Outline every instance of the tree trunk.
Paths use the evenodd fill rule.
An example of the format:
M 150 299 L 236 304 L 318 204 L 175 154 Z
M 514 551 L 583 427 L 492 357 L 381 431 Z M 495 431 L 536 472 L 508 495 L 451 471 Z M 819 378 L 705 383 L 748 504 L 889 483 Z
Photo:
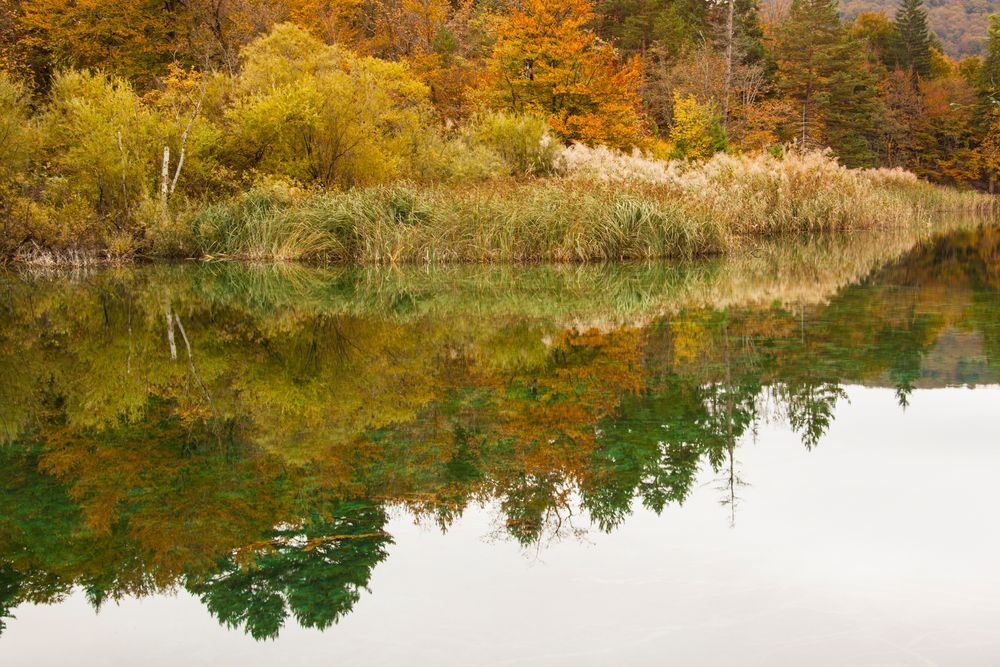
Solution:
M 165 312 L 167 327 L 167 335 L 171 360 L 177 360 L 177 351 L 174 330 L 174 321 L 170 306 L 165 306 Z
M 130 208 L 126 175 L 127 165 L 126 155 L 124 150 L 122 132 L 118 130 L 117 135 L 117 144 L 120 155 L 122 171 L 121 176 L 121 184 L 125 211 L 127 214 Z
M 802 131 L 800 145 L 802 149 L 806 148 L 808 133 L 808 124 L 809 120 L 808 111 L 808 107 L 809 103 L 808 98 L 805 98 L 803 102 L 802 125 Z
M 202 87 L 199 99 L 183 132 L 181 138 L 180 151 L 176 168 L 169 189 L 169 195 L 173 195 L 185 160 L 186 152 L 186 147 L 191 130 L 201 110 L 206 92 L 206 84 L 205 75 L 203 72 L 202 76 L 203 80 Z
M 170 150 L 168 145 L 164 145 L 161 171 L 161 178 L 160 193 L 161 207 L 164 213 L 167 211 L 168 190 L 169 180 L 169 172 Z

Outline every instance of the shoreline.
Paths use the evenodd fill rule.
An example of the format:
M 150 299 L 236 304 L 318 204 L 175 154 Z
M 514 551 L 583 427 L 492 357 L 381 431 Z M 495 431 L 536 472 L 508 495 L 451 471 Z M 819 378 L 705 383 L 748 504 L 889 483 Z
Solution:
M 701 163 L 676 163 L 620 154 L 601 155 L 601 161 L 581 162 L 557 176 L 448 183 L 400 182 L 345 190 L 305 189 L 283 182 L 266 182 L 219 202 L 188 202 L 177 211 L 161 211 L 136 222 L 129 235 L 103 238 L 99 229 L 90 228 L 91 239 L 47 243 L 30 237 L 15 246 L 6 261 L 19 264 L 84 266 L 164 259 L 260 261 L 298 261 L 323 265 L 385 265 L 577 263 L 723 256 L 737 254 L 763 240 L 873 229 L 891 230 L 938 225 L 945 218 L 969 216 L 991 219 L 997 213 L 997 199 L 989 195 L 930 184 L 901 169 L 847 169 L 823 152 L 717 156 Z

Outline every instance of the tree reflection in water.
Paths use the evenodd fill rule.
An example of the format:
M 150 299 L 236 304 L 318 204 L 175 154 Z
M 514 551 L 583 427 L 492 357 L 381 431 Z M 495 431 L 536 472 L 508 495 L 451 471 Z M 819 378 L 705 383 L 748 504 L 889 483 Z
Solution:
M 710 472 L 733 523 L 742 487 L 738 450 L 763 420 L 787 422 L 807 448 L 820 447 L 848 383 L 891 387 L 903 409 L 916 387 L 996 381 L 1000 356 L 1000 230 L 963 230 L 925 242 L 892 262 L 868 249 L 897 247 L 864 239 L 819 242 L 794 250 L 767 248 L 750 260 L 701 264 L 501 269 L 331 270 L 233 265 L 139 267 L 70 275 L 5 275 L 0 304 L 0 489 L 7 505 L 0 521 L 0 618 L 22 602 L 55 603 L 77 587 L 95 604 L 183 587 L 198 596 L 218 620 L 260 639 L 275 637 L 290 617 L 304 627 L 327 628 L 351 611 L 388 549 L 387 512 L 398 508 L 446 530 L 471 503 L 496 507 L 499 532 L 529 548 L 579 533 L 583 525 L 610 532 L 626 522 L 636 502 L 657 513 L 688 499 L 700 474 Z

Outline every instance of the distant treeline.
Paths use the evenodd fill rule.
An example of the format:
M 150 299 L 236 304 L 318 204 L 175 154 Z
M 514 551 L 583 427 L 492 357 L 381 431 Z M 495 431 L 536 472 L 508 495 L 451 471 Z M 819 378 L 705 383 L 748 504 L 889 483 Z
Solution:
M 987 41 L 988 16 L 1000 7 L 998 0 L 929 0 L 928 5 L 928 20 L 930 27 L 940 41 L 944 52 L 954 57 L 981 54 Z M 842 15 L 849 19 L 866 12 L 894 12 L 896 0 L 840 0 Z

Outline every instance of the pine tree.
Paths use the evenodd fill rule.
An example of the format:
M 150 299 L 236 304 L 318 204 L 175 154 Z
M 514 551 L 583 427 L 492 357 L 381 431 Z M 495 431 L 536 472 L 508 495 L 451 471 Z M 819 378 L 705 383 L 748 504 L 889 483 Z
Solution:
M 919 77 L 927 79 L 931 71 L 931 50 L 932 39 L 927 22 L 927 15 L 923 0 L 900 0 L 895 16 L 897 63 L 900 67 L 912 73 L 914 81 Z
M 875 134 L 879 107 L 875 80 L 866 59 L 864 48 L 854 40 L 840 21 L 835 0 L 793 0 L 789 16 L 781 27 L 776 52 L 780 87 L 788 97 L 795 101 L 801 111 L 797 141 L 802 146 L 826 145 L 833 148 L 844 163 L 850 166 L 867 166 L 875 161 L 870 145 Z
M 815 116 L 822 101 L 817 99 L 834 73 L 835 64 L 829 56 L 841 39 L 840 26 L 836 5 L 828 0 L 793 0 L 788 18 L 781 27 L 776 48 L 776 57 L 780 74 L 780 85 L 786 95 L 796 101 L 801 110 L 801 120 L 799 124 L 798 141 L 802 146 L 817 142 L 818 123 Z
M 722 128 L 729 128 L 730 108 L 733 85 L 734 67 L 739 64 L 761 66 L 766 73 L 770 74 L 772 69 L 766 61 L 766 51 L 763 44 L 763 31 L 761 27 L 757 0 L 728 0 L 725 12 L 722 41 L 725 57 L 724 92 L 722 98 Z
M 979 74 L 979 83 L 980 93 L 987 106 L 1000 102 L 1000 11 L 991 15 L 987 42 L 983 61 L 983 65 Z

